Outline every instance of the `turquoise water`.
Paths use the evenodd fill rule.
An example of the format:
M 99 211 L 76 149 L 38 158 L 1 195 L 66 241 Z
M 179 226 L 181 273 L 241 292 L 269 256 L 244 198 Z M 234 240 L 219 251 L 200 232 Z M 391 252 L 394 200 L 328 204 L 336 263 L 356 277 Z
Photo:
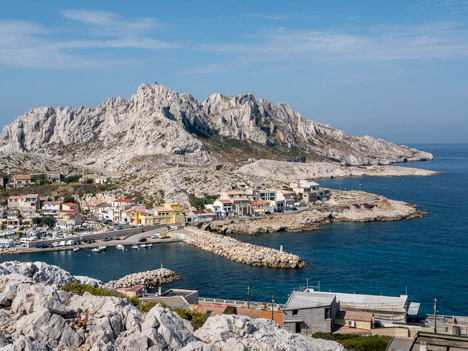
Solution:
M 406 221 L 379 223 L 342 223 L 323 226 L 317 231 L 298 233 L 283 232 L 256 236 L 236 235 L 237 239 L 278 249 L 281 241 L 285 243 L 285 250 L 300 255 L 307 263 L 307 268 L 299 270 L 279 270 L 241 265 L 181 243 L 171 243 L 156 245 L 151 249 L 123 252 L 110 247 L 105 254 L 97 254 L 83 250 L 77 253 L 69 252 L 57 252 L 1 257 L 1 261 L 16 259 L 23 261 L 39 260 L 58 265 L 74 274 L 91 276 L 105 281 L 135 272 L 158 268 L 162 259 L 166 267 L 174 270 L 181 275 L 181 279 L 166 286 L 199 289 L 200 296 L 241 299 L 247 299 L 247 286 L 251 285 L 251 299 L 257 301 L 271 301 L 271 292 L 274 291 L 276 301 L 281 303 L 286 301 L 290 292 L 308 279 L 311 285 L 320 280 L 322 290 L 376 294 L 396 295 L 403 294 L 407 291 L 411 299 L 422 303 L 420 313 L 432 313 L 433 298 L 438 297 L 440 314 L 468 315 L 468 144 L 460 145 L 416 145 L 421 149 L 434 153 L 435 160 L 431 162 L 408 163 L 403 165 L 443 171 L 443 175 L 432 177 L 332 179 L 319 181 L 322 185 L 337 188 L 360 189 L 381 194 L 390 198 L 418 204 L 419 208 L 429 213 L 427 217 Z

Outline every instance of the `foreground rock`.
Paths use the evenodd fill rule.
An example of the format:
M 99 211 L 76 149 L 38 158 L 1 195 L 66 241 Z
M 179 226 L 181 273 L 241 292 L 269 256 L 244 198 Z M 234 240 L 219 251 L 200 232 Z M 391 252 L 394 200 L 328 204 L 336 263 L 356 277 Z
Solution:
M 230 234 L 242 233 L 247 234 L 253 234 L 286 231 L 297 232 L 318 229 L 320 225 L 333 222 L 360 222 L 383 221 L 394 221 L 423 217 L 426 213 L 419 210 L 414 205 L 399 201 L 391 200 L 384 197 L 362 192 L 354 191 L 342 191 L 332 190 L 332 199 L 327 203 L 328 207 L 316 206 L 287 214 L 269 216 L 257 217 L 249 219 L 233 219 L 214 221 L 204 226 L 205 229 L 215 233 Z
M 241 242 L 233 238 L 215 234 L 193 228 L 186 228 L 191 234 L 187 234 L 183 242 L 196 246 L 201 249 L 226 258 L 236 262 L 256 266 L 260 266 L 278 268 L 288 268 L 293 269 L 305 267 L 305 262 L 299 256 L 260 246 L 247 243 Z
M 299 334 L 292 334 L 283 329 L 278 329 L 277 323 L 264 319 L 251 319 L 245 316 L 231 315 L 219 315 L 208 319 L 204 326 L 195 332 L 195 336 L 207 343 L 213 344 L 220 350 L 262 350 L 281 351 L 285 350 L 304 351 L 341 351 L 345 349 L 342 346 L 332 341 L 320 339 L 315 339 L 313 345 L 310 344 L 310 338 Z
M 3 279 L 7 275 L 20 276 L 29 278 L 32 282 L 39 283 L 43 283 L 57 287 L 62 286 L 70 282 L 78 282 L 102 288 L 109 289 L 107 286 L 100 281 L 95 279 L 83 276 L 73 276 L 66 271 L 56 266 L 47 264 L 41 261 L 31 262 L 8 261 L 0 264 L 0 279 Z
M 47 274 L 31 274 L 29 263 L 5 262 L 6 267 L 16 267 L 15 272 L 9 272 L 3 265 L 0 269 L 0 293 L 2 297 L 0 305 L 0 351 L 18 351 L 22 350 L 41 351 L 64 350 L 73 351 L 128 351 L 132 350 L 145 351 L 214 351 L 251 350 L 264 351 L 287 350 L 294 351 L 317 350 L 344 351 L 343 347 L 336 342 L 314 339 L 288 332 L 282 329 L 274 322 L 263 319 L 252 320 L 244 316 L 222 315 L 210 317 L 202 328 L 195 332 L 188 321 L 181 319 L 175 312 L 157 305 L 147 313 L 142 313 L 125 299 L 106 296 L 96 296 L 86 293 L 82 296 L 59 290 Z M 43 264 L 42 272 L 52 272 L 56 275 L 54 282 L 66 281 L 71 278 L 79 280 L 57 267 Z
M 149 271 L 130 274 L 118 280 L 113 280 L 107 283 L 108 286 L 112 288 L 130 288 L 136 285 L 144 285 L 148 289 L 152 289 L 160 285 L 176 280 L 180 278 L 174 271 L 164 268 L 160 268 L 160 269 Z

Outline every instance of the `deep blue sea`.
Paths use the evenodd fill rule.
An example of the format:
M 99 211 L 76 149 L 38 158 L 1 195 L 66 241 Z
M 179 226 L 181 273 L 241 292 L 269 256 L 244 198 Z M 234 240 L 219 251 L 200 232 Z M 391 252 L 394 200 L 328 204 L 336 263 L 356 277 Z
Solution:
M 286 251 L 297 254 L 307 262 L 307 267 L 300 270 L 283 270 L 245 266 L 205 252 L 183 243 L 169 243 L 154 246 L 152 250 L 122 251 L 111 248 L 104 254 L 97 254 L 83 250 L 77 253 L 66 251 L 1 257 L 0 261 L 15 259 L 23 261 L 39 260 L 58 265 L 76 275 L 86 275 L 106 281 L 135 272 L 159 268 L 161 258 L 166 266 L 181 275 L 181 279 L 165 286 L 195 289 L 199 290 L 200 296 L 239 299 L 247 299 L 247 286 L 251 285 L 251 300 L 270 302 L 273 290 L 276 302 L 284 303 L 292 290 L 309 281 L 309 285 L 316 285 L 319 280 L 323 291 L 393 295 L 408 294 L 411 300 L 421 302 L 420 313 L 432 313 L 433 298 L 438 298 L 439 314 L 468 315 L 468 144 L 425 144 L 414 146 L 434 154 L 434 161 L 407 163 L 403 166 L 423 168 L 445 172 L 441 176 L 429 177 L 323 179 L 318 182 L 322 185 L 333 188 L 359 189 L 383 195 L 390 198 L 417 204 L 420 209 L 428 212 L 427 217 L 406 221 L 379 223 L 342 223 L 323 226 L 317 231 L 294 233 L 284 232 L 254 236 L 236 235 L 237 239 L 278 249 L 282 240 Z

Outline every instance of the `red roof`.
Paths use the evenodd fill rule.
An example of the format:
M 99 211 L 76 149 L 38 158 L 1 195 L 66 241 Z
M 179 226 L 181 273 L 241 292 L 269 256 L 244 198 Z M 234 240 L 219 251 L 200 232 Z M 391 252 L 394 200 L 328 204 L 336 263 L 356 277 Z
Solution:
M 125 203 L 126 203 L 134 201 L 133 199 L 117 199 L 112 202 Z
M 74 207 L 76 206 L 77 208 L 78 205 L 74 203 L 70 202 L 66 203 L 64 203 L 63 206 Z
M 206 214 L 207 212 L 204 210 L 196 210 L 192 211 L 194 214 L 198 215 L 202 214 Z
M 8 197 L 9 201 L 11 199 L 25 199 L 26 197 L 26 195 L 22 195 L 18 196 L 10 196 Z
M 20 175 L 15 175 L 12 177 L 16 180 L 30 180 L 31 178 L 31 176 L 29 175 L 22 175 L 18 174 Z
M 232 204 L 232 201 L 230 200 L 219 200 L 221 203 L 226 204 Z
M 135 292 L 144 288 L 144 285 L 137 285 L 133 286 L 134 287 L 128 289 L 128 291 Z
M 171 209 L 164 207 L 158 207 L 154 209 L 155 211 L 159 212 L 163 211 L 167 212 L 168 211 L 172 211 Z

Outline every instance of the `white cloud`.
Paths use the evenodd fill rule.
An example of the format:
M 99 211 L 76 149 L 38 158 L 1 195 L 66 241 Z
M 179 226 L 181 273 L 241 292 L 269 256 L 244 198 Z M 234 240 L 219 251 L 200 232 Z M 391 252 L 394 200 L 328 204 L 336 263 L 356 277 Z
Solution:
M 466 26 L 453 23 L 433 23 L 414 26 L 396 26 L 368 28 L 359 32 L 364 34 L 310 30 L 290 30 L 283 28 L 249 37 L 245 42 L 235 43 L 227 43 L 205 44 L 199 46 L 200 50 L 208 51 L 223 55 L 235 56 L 237 60 L 241 60 L 245 62 L 262 62 L 266 60 L 284 61 L 337 60 L 395 60 L 428 59 L 468 57 L 468 30 Z
M 151 32 L 160 25 L 155 18 L 141 18 L 133 20 L 125 20 L 115 13 L 102 11 L 82 10 L 67 10 L 61 12 L 66 19 L 77 21 L 81 26 L 77 29 L 69 23 L 64 28 L 56 29 L 52 27 L 47 28 L 36 23 L 27 21 L 10 21 L 0 20 L 0 64 L 16 67 L 43 68 L 61 69 L 76 68 L 104 67 L 112 65 L 122 65 L 136 60 L 129 58 L 118 58 L 112 59 L 112 53 L 107 50 L 113 48 L 128 49 L 127 55 L 132 56 L 132 50 L 140 49 L 149 50 L 159 50 L 177 48 L 179 44 L 161 40 L 154 38 Z M 63 39 L 63 31 L 82 38 L 69 40 Z M 101 54 L 87 54 L 86 49 L 101 49 Z

